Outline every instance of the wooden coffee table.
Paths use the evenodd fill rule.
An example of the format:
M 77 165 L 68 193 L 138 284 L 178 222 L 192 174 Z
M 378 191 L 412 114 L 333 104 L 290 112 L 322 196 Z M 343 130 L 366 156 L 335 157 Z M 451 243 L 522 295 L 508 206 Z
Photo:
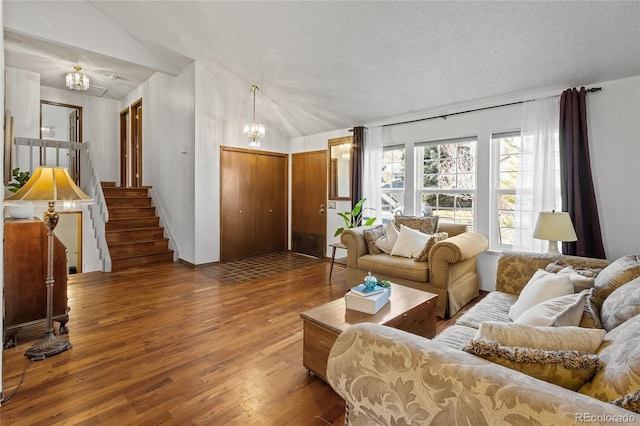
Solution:
M 373 315 L 357 311 L 346 309 L 344 297 L 309 310 L 300 314 L 303 321 L 303 364 L 309 373 L 313 373 L 326 381 L 326 370 L 329 353 L 337 337 L 351 325 L 366 322 L 376 323 L 392 327 L 428 338 L 434 338 L 436 331 L 436 316 L 435 311 L 437 295 L 424 291 L 400 285 L 393 284 L 389 302 L 377 313 Z

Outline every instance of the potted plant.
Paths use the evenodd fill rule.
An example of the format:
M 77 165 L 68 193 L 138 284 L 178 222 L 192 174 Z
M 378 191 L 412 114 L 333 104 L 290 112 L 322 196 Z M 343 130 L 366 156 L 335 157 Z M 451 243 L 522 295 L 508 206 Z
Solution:
M 367 198 L 363 198 L 355 205 L 351 211 L 347 211 L 343 213 L 336 213 L 344 219 L 345 223 L 345 227 L 341 227 L 336 230 L 334 237 L 336 237 L 342 233 L 346 228 L 354 228 L 363 225 L 366 226 L 371 226 L 375 221 L 377 217 L 366 218 L 365 222 L 362 224 L 363 214 L 363 205 Z
M 21 171 L 19 166 L 12 170 L 13 181 L 11 181 L 7 187 L 8 191 L 15 193 L 27 183 L 31 176 L 29 171 Z M 7 206 L 7 212 L 10 217 L 22 219 L 33 217 L 33 207 L 29 205 L 15 205 L 13 206 Z

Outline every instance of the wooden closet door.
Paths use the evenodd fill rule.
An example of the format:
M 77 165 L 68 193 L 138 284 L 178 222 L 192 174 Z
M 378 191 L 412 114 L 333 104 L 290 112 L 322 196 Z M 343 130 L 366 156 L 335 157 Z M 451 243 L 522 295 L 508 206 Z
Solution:
M 255 237 L 256 233 L 255 220 L 255 158 L 254 154 L 223 147 L 221 151 L 221 255 L 223 261 L 243 258 L 255 255 Z
M 287 171 L 288 163 L 286 155 L 268 154 L 256 154 L 255 178 L 256 214 L 256 255 L 285 251 L 287 247 Z

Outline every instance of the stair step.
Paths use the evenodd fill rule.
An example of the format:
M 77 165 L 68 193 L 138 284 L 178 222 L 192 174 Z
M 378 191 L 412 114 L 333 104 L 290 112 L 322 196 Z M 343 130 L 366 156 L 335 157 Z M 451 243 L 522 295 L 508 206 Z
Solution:
M 109 198 L 105 198 L 107 207 L 147 207 L 151 206 L 151 197 L 111 197 Z
M 142 228 L 159 227 L 159 218 L 157 217 L 124 218 L 117 218 L 113 219 L 110 217 L 109 221 L 105 225 L 105 230 L 108 231 L 121 230 Z M 111 210 L 109 210 L 109 215 L 111 215 Z
M 126 241 L 109 243 L 109 251 L 112 258 L 117 258 L 132 255 L 153 254 L 165 252 L 169 251 L 168 242 L 170 241 L 166 238 L 160 238 L 162 239 L 135 241 Z
M 114 219 L 129 218 L 133 219 L 134 218 L 151 217 L 155 217 L 155 207 L 151 206 L 145 207 L 140 206 L 138 207 L 108 207 L 109 217 Z
M 164 229 L 156 226 L 157 227 L 124 229 L 116 230 L 107 230 L 105 233 L 107 242 L 111 251 L 111 245 L 125 242 L 140 241 L 145 241 L 163 239 L 164 237 Z
M 144 197 L 148 196 L 148 188 L 145 187 L 141 188 L 131 188 L 109 187 L 104 187 L 103 191 L 105 198 L 118 197 Z
M 103 188 L 108 187 L 115 187 L 115 181 L 101 181 L 101 185 Z
M 173 250 L 168 250 L 165 252 L 157 253 L 146 255 L 139 255 L 116 257 L 112 257 L 112 271 L 120 271 L 126 269 L 161 263 L 173 262 Z

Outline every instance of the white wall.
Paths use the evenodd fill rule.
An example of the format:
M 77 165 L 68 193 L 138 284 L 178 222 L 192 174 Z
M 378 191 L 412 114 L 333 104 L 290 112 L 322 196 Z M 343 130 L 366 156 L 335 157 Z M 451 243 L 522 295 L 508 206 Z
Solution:
M 628 254 L 640 254 L 640 222 L 638 218 L 640 210 L 640 77 L 636 77 L 597 84 L 604 90 L 587 95 L 587 113 L 590 154 L 594 183 L 605 250 L 608 259 L 615 259 Z

